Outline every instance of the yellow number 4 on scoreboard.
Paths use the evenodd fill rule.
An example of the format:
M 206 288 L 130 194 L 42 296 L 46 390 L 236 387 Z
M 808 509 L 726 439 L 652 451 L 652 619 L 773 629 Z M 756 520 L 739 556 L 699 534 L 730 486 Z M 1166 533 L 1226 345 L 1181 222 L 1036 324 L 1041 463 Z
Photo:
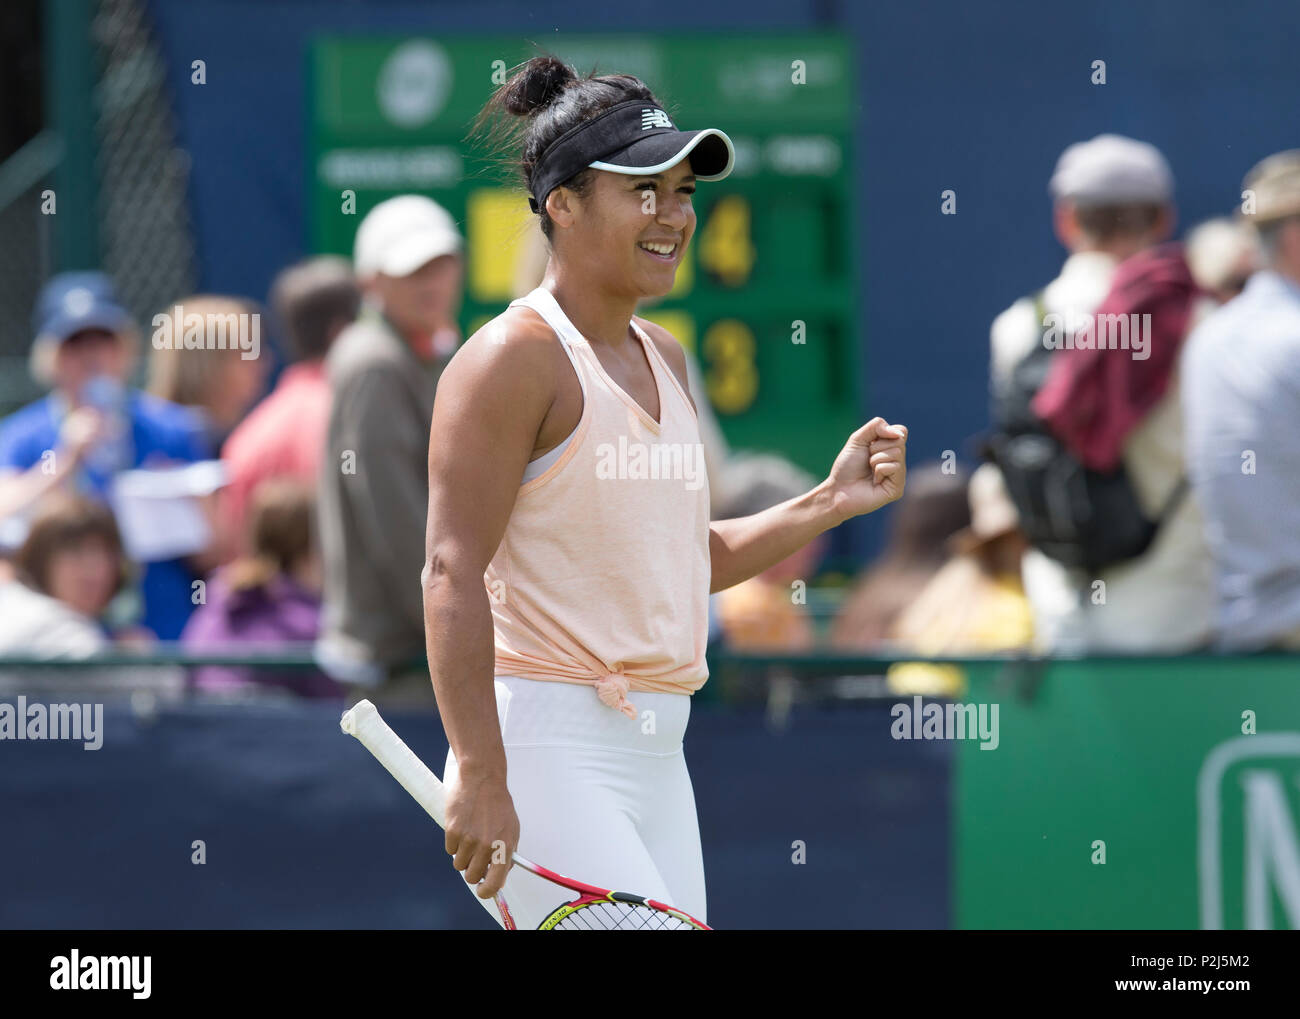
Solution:
M 714 206 L 699 235 L 699 260 L 701 265 L 724 285 L 730 287 L 740 287 L 749 279 L 756 257 L 756 252 L 751 233 L 751 210 L 748 200 L 738 195 L 728 195 L 720 199 Z

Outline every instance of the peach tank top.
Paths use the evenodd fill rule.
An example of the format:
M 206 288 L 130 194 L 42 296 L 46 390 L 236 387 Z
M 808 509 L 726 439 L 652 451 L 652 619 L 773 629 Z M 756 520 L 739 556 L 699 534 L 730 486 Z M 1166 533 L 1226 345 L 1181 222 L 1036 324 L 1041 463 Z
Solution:
M 591 347 L 570 322 L 549 290 L 541 286 L 511 304 L 531 307 L 555 330 L 576 372 L 584 395 L 580 421 L 558 460 L 521 486 L 506 531 L 484 577 L 493 614 L 496 674 L 593 686 L 603 703 L 633 718 L 637 713 L 626 694 L 637 691 L 692 694 L 709 676 L 705 658 L 710 577 L 709 540 L 709 491 L 696 415 L 681 385 L 648 336 L 632 322 L 651 367 L 659 395 L 660 421 L 656 422 L 604 370 Z

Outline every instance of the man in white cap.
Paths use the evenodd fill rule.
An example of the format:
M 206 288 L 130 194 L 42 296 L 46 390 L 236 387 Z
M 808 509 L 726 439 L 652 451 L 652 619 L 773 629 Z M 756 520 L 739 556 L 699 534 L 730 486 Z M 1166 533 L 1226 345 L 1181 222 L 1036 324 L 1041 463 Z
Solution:
M 402 195 L 380 203 L 361 221 L 354 243 L 354 268 L 363 292 L 362 312 L 332 345 L 325 365 L 333 397 L 320 482 L 320 537 L 325 569 L 324 610 L 317 657 L 325 670 L 344 682 L 375 684 L 419 656 L 425 647 L 420 573 L 424 562 L 429 428 L 437 381 L 458 342 L 457 320 L 463 289 L 463 239 L 453 219 L 440 205 L 421 195 Z
M 1182 382 L 1188 460 L 1193 488 L 1204 510 L 1215 581 L 1215 628 L 1218 645 L 1225 650 L 1300 649 L 1300 441 L 1295 428 L 1300 419 L 1300 153 L 1300 149 L 1275 154 L 1258 163 L 1245 178 L 1241 218 L 1258 230 L 1266 267 L 1252 275 L 1242 292 L 1195 328 L 1187 343 Z
M 1024 586 L 1033 610 L 1037 644 L 1049 650 L 1091 653 L 1182 652 L 1204 645 L 1209 636 L 1209 607 L 1201 519 L 1194 500 L 1180 496 L 1185 477 L 1178 389 L 1176 381 L 1124 441 L 1121 459 L 1139 505 L 1149 519 L 1161 521 L 1153 543 L 1141 555 L 1085 576 L 1032 547 L 1023 557 Z M 1049 185 L 1056 237 L 1070 253 L 1056 279 L 1035 295 L 1021 299 L 997 317 L 992 326 L 991 390 L 995 409 L 1008 390 L 1017 365 L 1042 341 L 1048 321 L 1079 325 L 1106 300 L 1121 262 L 1168 239 L 1176 222 L 1172 173 L 1163 155 L 1153 145 L 1117 135 L 1106 134 L 1069 146 L 1060 157 Z

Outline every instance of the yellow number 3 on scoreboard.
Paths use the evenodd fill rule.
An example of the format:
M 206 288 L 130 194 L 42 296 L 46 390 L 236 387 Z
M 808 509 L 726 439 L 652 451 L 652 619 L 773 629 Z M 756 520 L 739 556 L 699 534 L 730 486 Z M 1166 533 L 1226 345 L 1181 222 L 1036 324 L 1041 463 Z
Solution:
M 758 391 L 758 373 L 755 361 L 756 346 L 754 335 L 748 326 L 734 318 L 717 322 L 704 333 L 702 351 L 707 363 L 706 384 L 710 401 L 720 414 L 741 414 L 753 404 Z

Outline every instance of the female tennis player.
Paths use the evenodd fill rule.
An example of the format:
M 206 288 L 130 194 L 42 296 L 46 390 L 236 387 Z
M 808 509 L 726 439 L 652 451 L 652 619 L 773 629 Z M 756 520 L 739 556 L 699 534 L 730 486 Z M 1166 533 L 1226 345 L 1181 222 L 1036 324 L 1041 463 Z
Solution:
M 720 129 L 679 131 L 645 84 L 626 74 L 581 78 L 561 61 L 546 56 L 530 59 L 492 96 L 481 120 L 522 146 L 522 175 L 551 251 L 543 283 L 469 338 L 440 378 L 431 424 L 427 558 L 422 577 L 428 652 L 435 693 L 451 749 L 446 763 L 446 850 L 488 908 L 499 890 L 521 928 L 534 927 L 573 894 L 509 864 L 514 851 L 585 882 L 661 900 L 706 921 L 705 880 L 693 793 L 682 749 L 692 693 L 706 681 L 707 596 L 766 570 L 832 526 L 897 499 L 904 489 L 906 429 L 875 417 L 850 436 L 826 480 L 806 494 L 751 517 L 711 523 L 700 439 L 683 349 L 667 331 L 634 315 L 639 299 L 666 295 L 697 223 L 691 199 L 697 181 L 721 180 L 733 169 L 733 145 Z

